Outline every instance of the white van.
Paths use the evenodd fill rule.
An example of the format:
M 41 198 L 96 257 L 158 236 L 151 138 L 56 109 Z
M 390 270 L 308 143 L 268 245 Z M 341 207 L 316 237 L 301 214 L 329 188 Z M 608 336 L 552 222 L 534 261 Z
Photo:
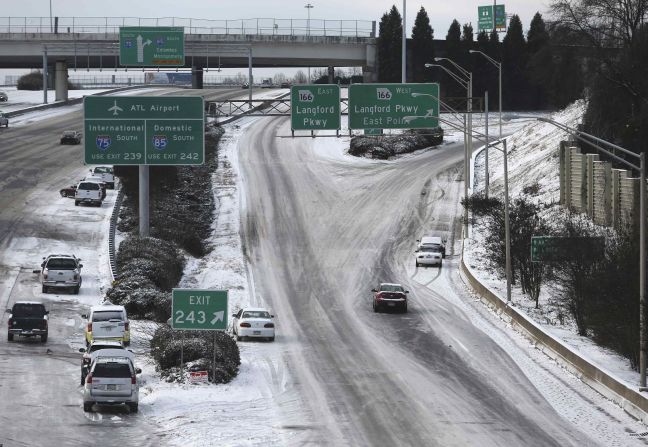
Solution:
M 122 342 L 124 346 L 130 346 L 130 333 L 129 322 L 126 311 L 124 306 L 107 303 L 92 307 L 89 314 L 82 315 L 82 317 L 87 319 L 85 331 L 85 339 L 87 347 L 95 340 L 99 339 L 107 341 L 117 341 Z
M 97 166 L 89 170 L 93 176 L 98 177 L 104 182 L 109 189 L 114 189 L 115 185 L 113 167 Z

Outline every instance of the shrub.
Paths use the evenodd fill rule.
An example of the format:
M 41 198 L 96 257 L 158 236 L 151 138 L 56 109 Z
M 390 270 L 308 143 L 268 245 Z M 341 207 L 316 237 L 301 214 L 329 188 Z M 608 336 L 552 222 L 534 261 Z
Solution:
M 184 363 L 194 362 L 194 366 L 209 371 L 210 380 L 217 383 L 226 383 L 230 381 L 236 376 L 240 362 L 240 353 L 237 345 L 231 337 L 223 332 L 185 331 L 180 335 L 167 325 L 160 325 L 155 332 L 151 341 L 151 354 L 160 370 L 167 373 L 180 366 L 180 352 L 182 348 Z M 214 375 L 213 367 L 214 345 L 216 349 L 216 370 Z
M 179 281 L 183 274 L 184 260 L 177 247 L 173 243 L 151 237 L 142 238 L 138 236 L 130 236 L 120 244 L 119 251 L 117 255 L 117 266 L 120 275 L 125 274 L 129 276 L 141 276 L 145 277 L 156 286 L 163 290 L 171 290 Z

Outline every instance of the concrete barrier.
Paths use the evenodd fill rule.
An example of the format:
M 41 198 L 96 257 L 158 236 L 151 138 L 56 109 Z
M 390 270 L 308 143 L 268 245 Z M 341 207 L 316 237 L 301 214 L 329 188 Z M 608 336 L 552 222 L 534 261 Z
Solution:
M 555 339 L 530 318 L 515 308 L 507 305 L 506 301 L 495 294 L 479 281 L 465 264 L 462 246 L 462 254 L 460 266 L 460 271 L 466 284 L 479 296 L 481 301 L 499 315 L 502 319 L 511 324 L 514 328 L 532 341 L 544 353 L 570 371 L 575 374 L 578 378 L 604 396 L 620 405 L 627 413 L 644 423 L 648 423 L 648 398 L 637 390 L 631 388 L 621 381 L 583 357 L 559 340 Z

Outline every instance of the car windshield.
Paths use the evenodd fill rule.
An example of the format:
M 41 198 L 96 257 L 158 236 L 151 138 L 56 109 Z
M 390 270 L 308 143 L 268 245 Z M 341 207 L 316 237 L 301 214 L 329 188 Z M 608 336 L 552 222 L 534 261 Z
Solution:
M 436 244 L 432 244 L 434 245 L 429 245 L 421 246 L 420 249 L 421 252 L 441 252 L 441 246 Z
M 41 304 L 36 303 L 32 304 L 31 303 L 27 304 L 17 304 L 13 306 L 12 313 L 13 317 L 42 317 L 45 313 L 45 307 Z
M 84 182 L 79 185 L 79 189 L 86 190 L 98 190 L 100 189 L 100 185 L 96 183 L 88 182 Z
M 111 378 L 127 378 L 131 377 L 131 372 L 128 364 L 124 363 L 110 362 L 105 363 L 100 363 L 96 364 L 95 368 L 93 373 L 94 377 Z
M 74 131 L 66 131 L 62 134 L 65 136 L 69 136 L 67 137 L 74 136 L 75 136 L 76 132 Z
M 246 311 L 242 313 L 242 318 L 271 318 L 270 314 L 266 311 Z
M 77 267 L 75 259 L 63 258 L 53 258 L 48 260 L 46 268 L 50 269 L 63 270 L 73 270 Z
M 404 291 L 403 287 L 399 285 L 387 284 L 382 284 L 380 287 L 380 291 L 395 292 L 402 292 Z
M 89 353 L 95 352 L 104 349 L 121 349 L 122 347 L 123 346 L 114 345 L 94 344 L 92 344 L 89 349 Z
M 114 320 L 123 320 L 123 316 L 121 311 L 99 311 L 93 313 L 92 320 L 94 322 L 98 322 Z
M 98 167 L 94 168 L 94 173 L 100 174 L 105 173 L 112 173 L 112 168 L 104 167 Z

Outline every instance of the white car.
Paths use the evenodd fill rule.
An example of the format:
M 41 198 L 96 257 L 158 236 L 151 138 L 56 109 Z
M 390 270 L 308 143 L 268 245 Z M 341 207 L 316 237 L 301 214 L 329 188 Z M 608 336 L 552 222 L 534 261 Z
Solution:
M 104 349 L 93 354 L 90 369 L 85 379 L 83 405 L 85 413 L 91 411 L 94 404 L 107 405 L 117 405 L 126 404 L 133 413 L 138 411 L 139 389 L 137 374 L 141 373 L 140 369 L 134 366 L 132 353 L 119 349 Z
M 275 338 L 275 325 L 273 320 L 274 316 L 269 313 L 265 308 L 243 308 L 233 315 L 232 326 L 233 324 L 233 332 L 238 342 L 245 337 L 250 338 L 263 338 L 273 342 Z
M 437 245 L 437 247 L 429 245 L 420 245 L 415 252 L 415 263 L 416 267 L 423 265 L 435 265 L 441 267 L 442 265 L 443 254 L 441 250 Z

